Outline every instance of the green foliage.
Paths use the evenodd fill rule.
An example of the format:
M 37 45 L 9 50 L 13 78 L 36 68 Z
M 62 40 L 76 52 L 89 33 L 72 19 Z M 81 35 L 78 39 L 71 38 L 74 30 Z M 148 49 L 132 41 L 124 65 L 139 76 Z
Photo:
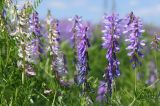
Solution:
M 14 40 L 8 34 L 6 30 L 0 32 L 0 92 L 0 104 L 3 106 L 9 105 L 12 106 L 51 106 L 49 105 L 56 106 L 85 106 L 90 105 L 97 106 L 101 105 L 95 101 L 98 84 L 102 77 L 105 68 L 107 64 L 105 57 L 105 50 L 101 48 L 101 42 L 102 42 L 100 38 L 101 34 L 98 30 L 93 31 L 93 35 L 91 39 L 91 46 L 89 49 L 89 62 L 91 69 L 88 76 L 88 82 L 90 83 L 91 89 L 87 93 L 83 94 L 78 86 L 74 85 L 68 88 L 61 87 L 56 80 L 54 74 L 50 69 L 51 62 L 50 57 L 46 58 L 44 57 L 42 62 L 35 66 L 37 75 L 34 77 L 25 76 L 25 84 L 22 85 L 21 80 L 21 71 L 17 66 L 17 48 Z M 160 105 L 160 83 L 158 80 L 155 84 L 154 87 L 146 85 L 145 83 L 148 77 L 149 72 L 148 67 L 149 62 L 154 59 L 154 51 L 150 50 L 146 52 L 147 48 L 143 51 L 145 52 L 145 56 L 142 67 L 139 67 L 138 72 L 145 74 L 137 82 L 137 91 L 134 91 L 134 72 L 131 67 L 127 53 L 125 49 L 126 45 L 122 39 L 121 46 L 121 50 L 118 56 L 121 63 L 120 67 L 121 71 L 121 76 L 114 81 L 114 89 L 112 97 L 108 100 L 108 104 L 104 103 L 104 105 L 109 105 L 118 106 L 125 105 L 123 106 L 129 105 L 142 106 L 140 105 L 149 106 L 156 106 Z M 73 80 L 75 69 L 73 62 L 73 52 L 68 42 L 62 42 L 61 47 L 66 56 L 68 65 L 69 72 L 68 79 Z M 48 94 L 44 94 L 44 90 L 49 90 L 49 89 L 53 91 Z M 150 40 L 149 35 L 145 35 L 146 39 Z M 160 58 L 160 54 L 157 53 L 157 59 Z M 159 59 L 158 62 L 159 65 Z
M 3 8 L 4 2 L 4 0 L 1 0 L 0 3 L 0 13 L 1 13 Z
M 43 0 L 34 0 L 33 7 L 35 9 L 36 11 L 36 9 L 40 4 Z

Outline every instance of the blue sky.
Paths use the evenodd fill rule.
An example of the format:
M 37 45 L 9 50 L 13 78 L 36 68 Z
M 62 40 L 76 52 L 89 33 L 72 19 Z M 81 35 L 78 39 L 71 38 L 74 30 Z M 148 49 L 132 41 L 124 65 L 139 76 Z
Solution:
M 104 12 L 109 13 L 111 13 L 112 0 L 43 0 L 41 4 L 39 5 L 38 10 L 39 14 L 41 18 L 45 18 L 47 13 L 47 10 L 50 9 L 52 13 L 53 16 L 59 19 L 68 18 L 72 17 L 76 14 L 82 16 L 84 20 L 89 20 L 92 22 L 96 23 L 98 22 L 102 19 Z M 144 22 L 150 24 L 152 24 L 160 26 L 160 0 L 115 0 L 115 8 L 116 12 L 120 14 L 120 16 L 124 16 L 131 11 L 133 11 L 137 16 L 141 17 Z

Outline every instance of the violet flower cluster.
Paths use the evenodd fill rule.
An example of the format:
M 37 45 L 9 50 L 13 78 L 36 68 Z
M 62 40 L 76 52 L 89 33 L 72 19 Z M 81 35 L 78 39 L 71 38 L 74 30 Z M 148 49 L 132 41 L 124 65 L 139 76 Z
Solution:
M 30 28 L 31 32 L 33 32 L 35 36 L 42 36 L 40 32 L 41 28 L 40 30 L 41 27 L 40 26 L 38 14 L 35 10 L 35 13 L 34 11 L 30 20 Z
M 32 37 L 31 35 L 32 40 L 29 45 L 30 45 L 31 50 L 32 54 L 31 58 L 33 59 L 34 63 L 37 63 L 37 61 L 40 57 L 41 60 L 41 55 L 43 52 L 43 46 L 41 41 L 43 36 L 42 35 L 40 30 L 41 30 L 40 22 L 39 21 L 38 14 L 35 10 L 35 12 L 33 12 L 32 16 L 29 21 L 30 23 L 30 27 L 31 33 Z
M 88 52 L 87 50 L 89 46 L 89 41 L 87 35 L 88 27 L 85 26 L 82 22 L 82 21 L 81 17 L 75 16 L 74 21 L 73 33 L 74 37 L 73 35 L 74 43 L 75 45 L 74 46 L 76 50 L 76 56 L 77 56 L 76 60 L 76 64 L 77 76 L 76 80 L 78 84 L 86 84 L 87 82 L 87 74 L 89 70 L 88 57 Z
M 107 15 L 104 16 L 104 30 L 102 31 L 104 34 L 102 38 L 103 40 L 103 45 L 102 43 L 103 48 L 107 49 L 106 59 L 108 60 L 108 67 L 106 69 L 105 76 L 104 74 L 105 79 L 107 82 L 108 90 L 111 96 L 112 90 L 112 80 L 116 77 L 120 75 L 119 65 L 120 63 L 117 58 L 116 53 L 120 50 L 118 40 L 121 34 L 120 25 L 120 19 L 119 19 L 117 14 L 113 14 L 109 16 Z
M 129 54 L 127 55 L 131 57 L 132 67 L 134 68 L 138 66 L 136 65 L 141 65 L 141 63 L 139 59 L 139 57 L 143 57 L 143 53 L 142 55 L 141 51 L 143 48 L 143 46 L 145 46 L 144 40 L 141 40 L 142 34 L 144 32 L 143 27 L 143 25 L 140 19 L 141 18 L 135 17 L 133 13 L 130 13 L 125 20 L 126 20 L 126 22 L 124 34 L 127 34 L 128 35 L 125 41 L 129 42 L 129 44 L 127 48 L 125 48 L 131 52 L 127 53 Z
M 77 47 L 77 51 L 78 59 L 77 64 L 78 74 L 77 79 L 79 82 L 79 84 L 86 83 L 87 81 L 86 77 L 89 69 L 88 58 L 88 54 L 87 50 L 89 46 L 89 44 L 88 39 L 86 34 L 88 29 L 86 28 L 88 27 L 84 27 L 82 25 L 79 31 L 80 36 L 78 36 L 79 41 Z

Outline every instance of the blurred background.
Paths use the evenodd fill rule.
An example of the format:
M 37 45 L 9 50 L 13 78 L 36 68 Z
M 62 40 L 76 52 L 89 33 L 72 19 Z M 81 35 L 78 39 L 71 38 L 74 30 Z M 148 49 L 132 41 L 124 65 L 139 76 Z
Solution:
M 110 13 L 113 11 L 114 11 L 122 16 L 122 17 L 129 13 L 129 12 L 133 11 L 137 16 L 141 17 L 146 25 L 154 26 L 159 27 L 160 25 L 160 20 L 159 22 L 160 16 L 160 0 L 118 0 L 42 0 L 42 1 L 38 8 L 38 11 L 42 19 L 46 17 L 47 11 L 47 10 L 51 10 L 52 13 L 56 18 L 61 19 L 73 17 L 76 14 L 82 16 L 84 20 L 88 20 L 94 23 L 97 23 L 101 20 L 104 13 Z M 24 1 L 27 1 L 25 0 L 18 0 L 19 2 L 19 4 L 23 4 Z

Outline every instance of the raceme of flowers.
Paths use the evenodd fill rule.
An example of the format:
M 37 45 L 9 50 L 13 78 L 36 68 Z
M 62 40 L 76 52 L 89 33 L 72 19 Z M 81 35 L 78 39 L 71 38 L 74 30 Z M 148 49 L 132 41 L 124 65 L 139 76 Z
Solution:
M 143 26 L 143 25 L 140 18 L 139 17 L 135 17 L 135 16 L 132 11 L 126 18 L 125 20 L 126 22 L 124 33 L 125 34 L 127 34 L 126 40 L 124 41 L 129 42 L 128 47 L 125 49 L 129 50 L 128 56 L 132 57 L 131 58 L 132 66 L 134 68 L 138 66 L 136 65 L 141 65 L 141 63 L 139 57 L 143 57 L 143 55 L 141 51 L 144 48 L 142 47 L 146 45 L 145 44 L 144 40 L 141 40 L 142 36 L 143 31 L 144 33 Z
M 17 17 L 15 18 L 18 20 L 17 23 L 14 23 L 17 25 L 15 31 L 11 33 L 11 37 L 12 35 L 17 42 L 17 45 L 19 49 L 18 51 L 18 55 L 20 59 L 17 64 L 20 67 L 28 74 L 31 75 L 35 75 L 35 73 L 31 65 L 30 64 L 35 60 L 32 57 L 32 53 L 33 53 L 31 48 L 32 48 L 31 44 L 30 43 L 31 35 L 29 31 L 29 14 L 26 12 L 29 7 L 30 9 L 30 4 L 25 4 L 23 8 L 21 10 L 17 10 L 17 12 L 15 13 Z M 16 22 L 15 19 L 14 21 Z
M 119 63 L 118 59 L 116 55 L 118 51 L 119 53 L 120 47 L 119 49 L 119 44 L 118 39 L 119 39 L 121 35 L 120 24 L 121 20 L 119 19 L 118 14 L 114 14 L 114 13 L 111 15 L 106 15 L 105 13 L 104 20 L 104 30 L 102 30 L 103 34 L 102 38 L 103 42 L 102 47 L 103 45 L 103 48 L 107 50 L 106 59 L 108 60 L 108 64 L 105 70 L 104 79 L 107 84 L 107 90 L 110 95 L 112 94 L 112 82 L 114 78 L 119 76 L 120 74 L 119 66 L 120 62 Z M 103 97 L 105 97 L 104 95 Z
M 53 69 L 55 73 L 57 78 L 61 85 L 67 86 L 68 85 L 64 82 L 64 78 L 68 72 L 66 65 L 65 55 L 63 53 L 60 48 L 60 37 L 59 39 L 60 34 L 59 29 L 59 25 L 58 20 L 52 20 L 50 15 L 49 15 L 46 21 L 47 21 L 47 23 L 49 27 L 49 31 L 48 35 L 49 45 L 50 54 L 53 58 L 51 68 L 52 71 Z
M 41 41 L 43 37 L 42 33 L 41 32 L 41 28 L 39 20 L 38 14 L 35 10 L 35 12 L 33 12 L 31 17 L 29 21 L 30 27 L 29 27 L 32 37 L 31 35 L 32 39 L 30 43 L 31 50 L 32 52 L 32 56 L 30 56 L 34 59 L 32 60 L 38 60 L 39 57 L 41 60 L 41 53 L 42 55 L 44 50 L 43 49 L 42 41 Z M 35 61 L 34 61 L 35 63 L 37 62 Z
M 72 31 L 73 31 L 73 38 L 71 38 L 75 40 L 73 40 L 74 42 L 74 48 L 76 49 L 75 52 L 77 53 L 75 53 L 77 57 L 76 58 L 76 65 L 77 75 L 76 79 L 78 84 L 82 84 L 87 82 L 87 74 L 89 70 L 88 57 L 88 52 L 87 50 L 89 46 L 89 41 L 87 35 L 88 27 L 84 25 L 83 21 L 82 23 L 82 18 L 76 15 L 73 20 L 73 24 L 74 23 Z

